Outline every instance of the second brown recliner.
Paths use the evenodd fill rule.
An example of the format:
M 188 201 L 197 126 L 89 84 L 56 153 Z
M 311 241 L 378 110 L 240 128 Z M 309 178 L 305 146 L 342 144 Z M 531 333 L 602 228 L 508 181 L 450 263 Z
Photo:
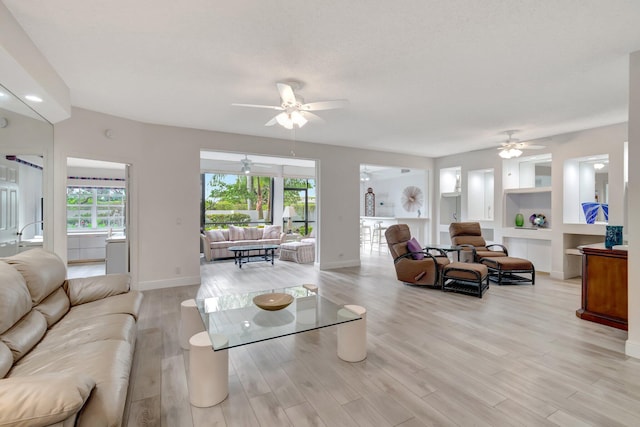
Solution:
M 411 239 L 411 234 L 408 225 L 404 224 L 395 224 L 388 227 L 385 233 L 386 240 L 391 254 L 393 258 L 398 280 L 408 284 L 426 286 L 436 288 L 440 288 L 440 278 L 443 266 L 449 264 L 449 259 L 445 256 L 434 256 L 423 249 L 419 251 L 411 251 L 408 247 L 408 243 Z M 414 257 L 419 258 L 422 256 L 422 259 L 414 259 Z
M 488 245 L 482 235 L 480 224 L 477 222 L 456 222 L 449 225 L 449 232 L 452 245 L 463 247 L 461 253 L 472 251 L 472 262 L 479 263 L 482 258 L 489 257 L 503 257 L 508 256 L 508 251 L 506 247 L 500 244 L 494 244 Z
M 449 228 L 452 244 L 462 247 L 462 253 L 472 251 L 472 262 L 483 264 L 488 268 L 490 280 L 495 281 L 498 285 L 509 284 L 528 283 L 535 284 L 535 267 L 529 260 L 522 258 L 510 257 L 506 247 L 500 244 L 495 244 L 487 245 L 482 235 L 480 224 L 477 222 L 459 222 L 450 224 Z M 530 276 L 523 276 L 519 273 L 526 273 Z

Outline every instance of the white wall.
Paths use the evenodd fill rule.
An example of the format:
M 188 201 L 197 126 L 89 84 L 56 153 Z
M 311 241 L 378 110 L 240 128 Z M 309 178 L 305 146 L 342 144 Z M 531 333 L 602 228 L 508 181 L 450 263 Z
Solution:
M 604 239 L 605 225 L 578 224 L 579 207 L 578 196 L 579 162 L 575 160 L 605 154 L 609 154 L 609 224 L 615 225 L 624 224 L 624 145 L 627 140 L 627 124 L 625 123 L 554 136 L 539 143 L 548 148 L 542 153 L 536 151 L 536 155 L 552 153 L 552 186 L 551 213 L 548 217 L 554 233 L 536 234 L 536 240 L 546 240 L 545 247 L 539 248 L 542 242 L 526 239 L 530 245 L 526 253 L 532 253 L 535 249 L 543 254 L 535 253 L 538 260 L 545 256 L 545 262 L 541 263 L 553 276 L 560 279 L 569 277 L 566 273 L 568 261 L 565 253 L 566 245 L 580 244 L 580 236 L 591 243 L 595 235 Z M 469 220 L 468 171 L 493 168 L 495 172 L 494 177 L 495 191 L 494 195 L 495 215 L 493 221 L 480 221 L 484 230 L 494 230 L 493 241 L 503 242 L 505 238 L 523 243 L 522 237 L 513 235 L 506 227 L 512 227 L 512 217 L 504 218 L 504 205 L 503 188 L 515 188 L 524 184 L 518 175 L 525 174 L 531 178 L 525 183 L 530 187 L 534 186 L 534 168 L 525 169 L 530 163 L 521 166 L 518 159 L 502 160 L 493 149 L 489 149 L 440 158 L 436 160 L 436 180 L 439 176 L 438 170 L 445 168 L 462 167 L 462 193 L 461 221 Z M 593 167 L 589 166 L 589 195 L 592 200 L 595 186 Z M 447 226 L 434 224 L 433 227 L 438 231 L 441 238 L 448 236 Z M 576 179 L 570 179 L 571 168 L 565 173 L 565 164 L 572 164 L 576 165 L 574 173 Z M 569 211 L 576 218 L 570 221 L 568 217 Z M 574 195 L 576 201 L 570 201 Z M 441 211 L 437 206 L 435 212 Z
M 77 157 L 131 164 L 131 261 L 133 282 L 141 289 L 199 283 L 200 150 L 218 150 L 286 157 L 290 155 L 291 141 L 147 124 L 74 108 L 71 118 L 55 126 L 55 165 L 66 165 L 66 157 Z M 362 163 L 414 168 L 430 168 L 434 164 L 431 159 L 411 156 L 300 142 L 296 142 L 296 157 L 318 160 L 318 197 L 319 213 L 318 236 L 319 268 L 324 269 L 359 265 L 359 167 Z M 55 169 L 55 209 L 57 216 L 63 219 L 66 211 L 64 193 L 66 172 L 64 166 Z M 66 239 L 56 239 L 55 252 L 61 255 L 66 254 Z M 54 230 L 57 235 L 66 235 L 65 221 L 57 221 Z M 107 138 L 103 132 L 107 129 L 112 129 L 113 138 Z
M 628 192 L 629 231 L 628 236 L 630 242 L 628 256 L 628 337 L 625 348 L 626 354 L 633 357 L 640 358 L 640 303 L 640 263 L 634 262 L 640 258 L 640 225 L 637 220 L 637 214 L 640 210 L 640 168 L 636 167 L 640 164 L 640 50 L 630 55 L 630 79 L 628 156 L 629 166 L 628 175 L 629 179 Z

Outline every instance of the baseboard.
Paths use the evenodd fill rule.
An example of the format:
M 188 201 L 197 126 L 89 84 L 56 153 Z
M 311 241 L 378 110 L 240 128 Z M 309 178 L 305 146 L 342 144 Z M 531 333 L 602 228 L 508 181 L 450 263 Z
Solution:
M 150 281 L 142 281 L 138 282 L 137 290 L 144 291 L 149 290 L 153 290 L 172 287 L 186 286 L 195 285 L 200 285 L 201 281 L 200 276 L 194 276 L 192 277 L 181 277 L 173 279 L 160 280 Z
M 640 359 L 640 343 L 627 340 L 625 343 L 625 354 L 628 356 L 635 358 Z
M 560 280 L 564 280 L 564 272 L 562 271 L 554 271 L 550 272 L 550 277 L 553 279 Z
M 351 260 L 346 260 L 342 261 L 330 262 L 326 263 L 320 262 L 319 266 L 319 270 L 328 270 L 341 268 L 352 267 L 359 267 L 361 264 L 359 259 L 355 259 Z

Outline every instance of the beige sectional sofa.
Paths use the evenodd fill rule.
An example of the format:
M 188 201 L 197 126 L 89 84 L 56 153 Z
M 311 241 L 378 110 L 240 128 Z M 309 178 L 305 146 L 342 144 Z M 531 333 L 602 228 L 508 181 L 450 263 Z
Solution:
M 277 225 L 268 225 L 263 228 L 251 227 L 241 227 L 231 226 L 227 229 L 208 230 L 201 234 L 201 238 L 205 260 L 210 261 L 216 259 L 231 258 L 235 255 L 227 249 L 233 246 L 281 244 L 285 241 L 286 234 L 282 232 L 282 227 Z
M 142 299 L 142 293 L 129 290 L 129 275 L 120 274 L 67 280 L 65 265 L 58 256 L 42 249 L 33 249 L 12 257 L 0 259 L 0 426 L 121 426 L 136 338 L 136 322 Z

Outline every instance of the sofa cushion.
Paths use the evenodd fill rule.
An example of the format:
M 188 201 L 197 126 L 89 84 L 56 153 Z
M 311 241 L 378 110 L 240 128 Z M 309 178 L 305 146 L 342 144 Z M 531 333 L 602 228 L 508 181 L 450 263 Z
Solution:
M 265 239 L 279 239 L 282 232 L 282 227 L 279 225 L 267 225 L 264 229 L 262 238 Z
M 62 260 L 56 254 L 39 248 L 35 248 L 4 259 L 4 261 L 11 265 L 22 274 L 25 280 L 34 304 L 38 304 L 63 284 L 66 276 L 66 269 Z
M 232 241 L 245 240 L 245 233 L 243 228 L 230 225 L 229 228 L 229 240 Z
M 20 378 L 10 378 L 0 381 L 0 401 L 8 403 L 0 413 L 0 425 L 21 426 L 29 427 L 53 425 L 74 416 L 84 405 L 95 385 L 95 381 L 85 374 L 64 374 L 50 373 Z
M 127 314 L 106 314 L 97 317 L 91 322 L 81 316 L 74 318 L 71 316 L 66 316 L 58 323 L 52 327 L 38 345 L 38 349 L 47 349 L 58 352 L 70 348 L 94 341 L 109 340 L 119 340 L 128 342 L 133 345 L 135 342 L 136 328 L 136 324 L 133 317 Z
M 101 340 L 87 343 L 57 351 L 52 351 L 48 348 L 38 346 L 30 353 L 14 365 L 9 374 L 9 378 L 21 377 L 53 371 L 62 374 L 84 374 L 95 380 L 96 386 L 79 415 L 78 426 L 120 426 L 122 421 L 132 360 L 133 350 L 132 344 L 119 340 Z
M 50 327 L 60 320 L 69 310 L 70 304 L 68 297 L 63 288 L 59 288 L 55 291 L 39 304 L 34 309 L 43 314 L 47 323 L 47 326 Z
M 95 321 L 96 317 L 107 314 L 129 314 L 137 319 L 143 297 L 141 292 L 137 291 L 130 291 L 130 292 L 91 302 L 78 305 L 72 307 L 69 312 L 62 321 L 69 321 L 79 319 L 84 319 L 91 322 Z
M 12 366 L 14 361 L 13 356 L 10 349 L 4 343 L 0 341 L 0 378 L 2 378 L 8 373 Z
M 8 264 L 0 261 L 0 334 L 4 333 L 30 311 L 32 307 L 31 297 L 25 281 L 21 274 Z
M 43 315 L 36 310 L 32 310 L 11 328 L 0 336 L 0 340 L 8 346 L 13 355 L 14 362 L 19 360 L 33 348 L 42 338 L 46 332 L 47 328 L 47 324 Z
M 98 276 L 82 278 L 70 279 L 66 281 L 64 287 L 69 297 L 70 302 L 72 306 L 103 299 L 108 297 L 125 293 L 129 291 L 130 285 L 130 276 L 127 274 L 110 274 Z
M 244 232 L 246 241 L 247 240 L 258 240 L 262 239 L 263 233 L 263 229 L 255 227 L 247 227 L 249 228 L 245 228 Z
M 222 231 L 223 230 L 208 230 L 204 232 L 211 244 L 211 242 L 215 242 L 226 241 L 227 240 L 224 235 Z

